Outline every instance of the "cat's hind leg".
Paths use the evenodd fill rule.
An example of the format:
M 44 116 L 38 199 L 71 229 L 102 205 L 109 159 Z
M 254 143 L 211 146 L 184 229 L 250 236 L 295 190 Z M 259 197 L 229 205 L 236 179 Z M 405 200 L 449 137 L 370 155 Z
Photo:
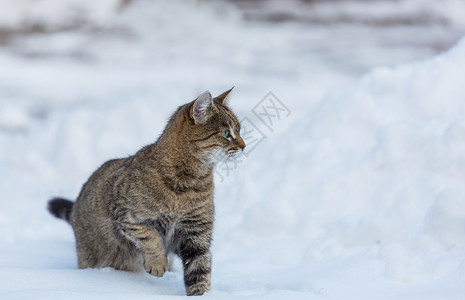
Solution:
M 105 223 L 97 228 L 93 228 L 92 234 L 89 234 L 87 228 L 82 228 L 77 224 L 78 231 L 75 227 L 76 240 L 76 244 L 79 268 L 101 268 L 110 267 L 118 270 L 133 271 L 141 271 L 144 267 L 144 261 L 143 252 L 134 243 L 123 235 L 111 224 Z

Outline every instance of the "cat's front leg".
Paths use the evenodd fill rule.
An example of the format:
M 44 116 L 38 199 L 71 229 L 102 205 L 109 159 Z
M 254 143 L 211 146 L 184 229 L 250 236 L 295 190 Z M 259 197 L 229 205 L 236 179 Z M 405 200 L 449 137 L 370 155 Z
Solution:
M 168 268 L 167 252 L 160 234 L 150 226 L 143 224 L 129 224 L 125 223 L 123 227 L 124 232 L 140 246 L 144 255 L 144 267 L 147 272 L 153 276 L 162 277 Z
M 188 296 L 197 295 L 201 295 L 210 290 L 211 259 L 210 246 L 210 235 L 206 236 L 190 235 L 188 233 L 183 235 L 183 239 L 178 250 L 178 254 L 182 260 L 183 264 L 185 289 Z

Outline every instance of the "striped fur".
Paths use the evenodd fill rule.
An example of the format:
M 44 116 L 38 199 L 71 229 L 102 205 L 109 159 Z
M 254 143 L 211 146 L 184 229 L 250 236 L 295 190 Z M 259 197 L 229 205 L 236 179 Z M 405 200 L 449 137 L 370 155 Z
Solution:
M 79 267 L 84 268 L 112 267 L 119 270 L 135 271 L 144 270 L 155 276 L 162 276 L 168 268 L 167 254 L 173 253 L 179 256 L 183 262 L 184 280 L 187 295 L 201 295 L 210 289 L 211 259 L 210 249 L 214 220 L 213 185 L 213 171 L 214 165 L 210 156 L 219 149 L 227 155 L 243 149 L 245 145 L 240 135 L 240 125 L 234 113 L 225 105 L 224 101 L 231 91 L 227 91 L 213 100 L 208 92 L 204 93 L 195 100 L 180 107 L 171 117 L 164 131 L 156 143 L 144 147 L 133 156 L 108 161 L 95 171 L 84 185 L 75 203 L 57 198 L 50 201 L 49 208 L 54 215 L 70 222 L 74 229 Z M 229 129 L 232 135 L 226 138 L 221 132 Z

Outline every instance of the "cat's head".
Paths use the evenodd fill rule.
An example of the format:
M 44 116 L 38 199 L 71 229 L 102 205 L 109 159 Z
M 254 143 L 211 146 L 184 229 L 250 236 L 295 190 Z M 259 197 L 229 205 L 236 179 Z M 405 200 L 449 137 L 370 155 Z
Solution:
M 196 148 L 205 153 L 210 154 L 218 152 L 222 153 L 228 157 L 233 157 L 245 148 L 246 144 L 240 135 L 241 127 L 240 123 L 237 117 L 228 106 L 225 101 L 233 89 L 231 89 L 213 99 L 209 91 L 204 92 L 188 105 L 190 123 L 189 134 L 189 140 Z

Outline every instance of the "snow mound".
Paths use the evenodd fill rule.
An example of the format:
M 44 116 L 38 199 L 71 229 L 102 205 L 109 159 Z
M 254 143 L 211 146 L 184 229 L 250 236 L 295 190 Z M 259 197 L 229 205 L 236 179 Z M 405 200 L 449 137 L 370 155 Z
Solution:
M 221 187 L 218 197 L 219 203 L 231 193 L 229 185 L 238 186 L 237 196 L 228 198 L 233 201 L 239 201 L 236 218 L 237 227 L 225 228 L 217 235 L 232 237 L 216 243 L 220 244 L 229 241 L 225 248 L 241 243 L 260 250 L 264 245 L 273 245 L 277 240 L 297 246 L 291 250 L 275 245 L 276 253 L 266 250 L 259 259 L 264 263 L 274 263 L 277 254 L 282 256 L 277 260 L 294 266 L 303 263 L 309 270 L 323 261 L 331 261 L 353 251 L 371 251 L 384 266 L 383 274 L 389 278 L 409 283 L 424 283 L 440 278 L 456 278 L 457 274 L 463 274 L 465 258 L 465 123 L 465 86 L 463 82 L 465 66 L 465 40 L 453 49 L 429 61 L 413 63 L 392 68 L 378 68 L 366 75 L 352 88 L 331 93 L 309 112 L 305 120 L 297 120 L 288 132 L 278 135 L 271 134 L 266 142 L 256 150 L 240 169 L 233 182 Z M 235 219 L 230 216 L 232 202 L 228 210 L 221 211 L 225 219 Z M 219 214 L 218 219 L 222 223 L 223 216 Z

